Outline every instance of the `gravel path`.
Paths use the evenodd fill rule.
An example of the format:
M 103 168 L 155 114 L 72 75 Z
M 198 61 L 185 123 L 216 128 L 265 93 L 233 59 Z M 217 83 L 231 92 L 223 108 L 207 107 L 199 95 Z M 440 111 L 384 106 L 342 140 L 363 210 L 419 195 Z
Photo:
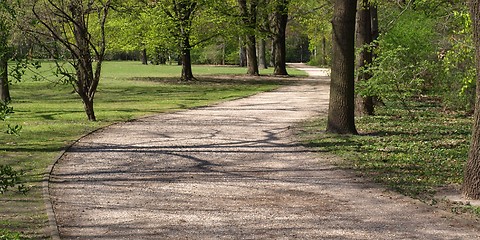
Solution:
M 218 105 L 170 114 L 163 114 L 123 124 L 114 125 L 81 139 L 56 164 L 51 177 L 50 192 L 61 238 L 66 239 L 480 239 L 478 230 L 469 223 L 417 201 L 383 190 L 331 165 L 329 159 L 310 152 L 295 142 L 290 130 L 293 124 L 318 114 L 325 114 L 328 106 L 328 77 L 319 77 L 301 84 Z M 306 69 L 321 75 L 325 72 L 318 69 Z

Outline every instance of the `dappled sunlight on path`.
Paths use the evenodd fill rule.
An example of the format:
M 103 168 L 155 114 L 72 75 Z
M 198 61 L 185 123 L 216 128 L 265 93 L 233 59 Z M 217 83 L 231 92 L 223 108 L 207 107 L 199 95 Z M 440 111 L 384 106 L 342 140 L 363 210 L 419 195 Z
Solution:
M 313 80 L 317 83 L 284 87 L 279 90 L 213 106 L 169 114 L 163 114 L 106 128 L 80 140 L 58 162 L 51 177 L 51 189 L 52 199 L 62 239 L 368 239 L 473 239 L 479 236 L 474 230 L 453 220 L 445 213 L 435 213 L 435 209 L 402 196 L 385 192 L 332 165 L 328 157 L 320 157 L 294 140 L 290 127 L 303 120 L 326 112 L 328 105 L 328 78 Z

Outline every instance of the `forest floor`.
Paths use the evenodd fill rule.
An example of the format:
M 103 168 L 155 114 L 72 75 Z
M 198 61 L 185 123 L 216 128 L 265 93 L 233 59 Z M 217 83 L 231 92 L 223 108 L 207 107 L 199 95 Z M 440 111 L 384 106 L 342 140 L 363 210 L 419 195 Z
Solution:
M 269 92 L 242 99 L 196 109 L 167 114 L 162 114 L 104 128 L 79 140 L 55 164 L 50 178 L 49 193 L 61 239 L 480 239 L 477 223 L 410 198 L 388 191 L 357 176 L 352 172 L 340 169 L 334 164 L 338 159 L 326 153 L 315 152 L 301 145 L 292 132 L 293 126 L 311 117 L 326 114 L 329 100 L 329 79 L 325 70 L 294 65 L 312 73 L 312 78 Z

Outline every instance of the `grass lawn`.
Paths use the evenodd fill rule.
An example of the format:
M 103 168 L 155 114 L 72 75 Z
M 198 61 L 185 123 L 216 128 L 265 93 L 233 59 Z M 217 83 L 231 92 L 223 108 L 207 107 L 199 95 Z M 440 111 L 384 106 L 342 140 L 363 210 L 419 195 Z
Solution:
M 326 124 L 326 119 L 318 119 L 305 123 L 299 134 L 304 140 L 306 144 L 321 151 L 331 152 L 345 159 L 340 165 L 345 168 L 357 170 L 358 173 L 379 183 L 393 190 L 420 200 L 431 201 L 436 189 L 446 186 L 457 186 L 461 184 L 463 176 L 463 167 L 467 159 L 472 125 L 472 118 L 458 113 L 446 113 L 435 101 L 427 102 L 414 102 L 414 119 L 408 116 L 407 112 L 398 105 L 394 104 L 388 104 L 384 107 L 377 108 L 377 115 L 356 118 L 356 123 L 360 136 L 345 136 L 325 134 Z
M 34 239 L 48 238 L 45 231 L 47 220 L 42 197 L 41 181 L 48 167 L 64 148 L 86 133 L 113 123 L 129 120 L 156 113 L 172 111 L 206 105 L 251 95 L 259 92 L 272 90 L 283 84 L 288 84 L 288 78 L 283 80 L 259 80 L 254 79 L 234 81 L 224 77 L 210 81 L 208 76 L 199 77 L 199 81 L 191 83 L 178 83 L 175 79 L 180 77 L 181 66 L 146 66 L 136 62 L 105 62 L 101 80 L 95 100 L 95 109 L 98 121 L 88 123 L 80 100 L 71 87 L 55 83 L 48 62 L 39 70 L 48 78 L 40 81 L 25 80 L 20 83 L 15 83 L 11 88 L 12 102 L 15 112 L 6 122 L 12 125 L 20 124 L 23 128 L 19 136 L 8 135 L 0 133 L 0 165 L 9 164 L 15 168 L 25 170 L 25 184 L 32 189 L 25 195 L 10 191 L 0 196 L 0 240 L 5 230 L 19 232 L 26 237 Z M 237 75 L 246 73 L 246 68 L 206 66 L 193 66 L 194 76 L 209 75 Z M 305 75 L 305 73 L 290 69 L 290 75 Z M 270 74 L 272 69 L 261 71 L 262 74 Z

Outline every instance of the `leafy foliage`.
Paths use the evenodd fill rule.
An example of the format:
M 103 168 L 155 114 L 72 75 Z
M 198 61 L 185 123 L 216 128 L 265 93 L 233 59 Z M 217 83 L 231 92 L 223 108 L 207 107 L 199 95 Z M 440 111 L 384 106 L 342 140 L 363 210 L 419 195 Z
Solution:
M 24 174 L 24 172 L 22 171 L 18 171 L 14 170 L 11 166 L 7 165 L 0 165 L 0 194 L 2 194 L 6 192 L 9 188 L 12 188 L 17 187 L 18 191 L 22 193 L 27 193 L 28 189 L 25 185 L 21 183 L 21 179 Z
M 409 99 L 420 94 L 425 88 L 425 83 L 431 81 L 435 67 L 435 46 L 431 40 L 437 38 L 437 34 L 434 31 L 435 22 L 427 16 L 411 11 L 405 13 L 397 20 L 397 24 L 387 33 L 381 36 L 379 41 L 375 42 L 373 46 L 366 46 L 370 48 L 376 47 L 374 51 L 376 56 L 373 63 L 359 70 L 372 76 L 371 80 L 362 82 L 356 87 L 361 96 L 376 96 L 386 101 L 390 100 L 402 102 L 405 109 L 411 109 L 407 104 Z

